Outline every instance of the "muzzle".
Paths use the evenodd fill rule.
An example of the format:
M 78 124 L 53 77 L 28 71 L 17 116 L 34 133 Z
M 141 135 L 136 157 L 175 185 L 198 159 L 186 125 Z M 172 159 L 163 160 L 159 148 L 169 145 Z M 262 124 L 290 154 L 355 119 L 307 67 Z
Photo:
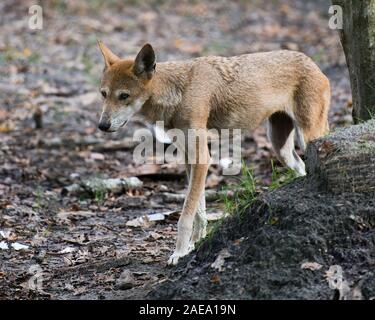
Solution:
M 104 115 L 102 115 L 99 122 L 98 128 L 102 131 L 106 132 L 110 129 L 111 125 L 111 122 L 109 117 Z

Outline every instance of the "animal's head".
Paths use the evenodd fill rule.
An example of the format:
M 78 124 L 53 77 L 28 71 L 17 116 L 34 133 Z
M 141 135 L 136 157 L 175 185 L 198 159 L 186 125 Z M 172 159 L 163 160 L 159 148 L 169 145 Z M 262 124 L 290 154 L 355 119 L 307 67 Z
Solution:
M 151 96 L 150 82 L 153 76 L 155 69 L 155 54 L 151 44 L 145 44 L 134 60 L 125 60 L 121 59 L 116 55 L 100 41 L 98 41 L 99 47 L 104 57 L 105 65 L 100 87 L 100 91 L 103 98 L 103 109 L 98 128 L 103 131 L 114 132 L 126 124 L 133 114 L 137 113 Z

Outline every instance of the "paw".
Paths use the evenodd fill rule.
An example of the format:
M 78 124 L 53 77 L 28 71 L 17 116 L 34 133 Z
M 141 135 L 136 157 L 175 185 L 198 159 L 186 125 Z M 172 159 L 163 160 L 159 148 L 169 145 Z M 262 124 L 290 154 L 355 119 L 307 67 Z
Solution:
M 304 162 L 300 159 L 300 161 L 298 161 L 295 169 L 297 176 L 298 177 L 306 176 L 306 171 Z
M 189 244 L 188 251 L 189 253 L 195 249 L 195 243 L 194 242 L 190 242 Z
M 184 256 L 183 254 L 176 252 L 174 252 L 169 258 L 169 259 L 167 263 L 167 264 L 171 266 L 173 265 L 177 265 L 179 258 Z
M 194 249 L 194 244 L 192 243 L 190 243 L 188 249 L 184 251 L 178 252 L 180 251 L 175 251 L 170 257 L 168 261 L 168 265 L 177 265 L 179 258 L 180 258 L 187 255 L 189 253 Z
M 295 171 L 296 173 L 296 175 L 297 177 L 301 177 L 306 176 L 307 172 L 306 174 L 305 168 L 299 168 Z

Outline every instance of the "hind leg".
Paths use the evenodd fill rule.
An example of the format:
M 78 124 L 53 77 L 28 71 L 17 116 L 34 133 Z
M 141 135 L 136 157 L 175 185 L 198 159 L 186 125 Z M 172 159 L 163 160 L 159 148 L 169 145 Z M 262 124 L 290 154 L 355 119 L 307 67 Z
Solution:
M 286 166 L 290 168 L 295 171 L 298 176 L 302 176 L 306 175 L 305 166 L 304 162 L 302 160 L 298 155 L 295 150 L 294 137 L 295 139 L 295 130 L 293 120 L 284 112 L 275 112 L 268 120 L 268 136 L 273 146 L 275 152 L 279 160 Z

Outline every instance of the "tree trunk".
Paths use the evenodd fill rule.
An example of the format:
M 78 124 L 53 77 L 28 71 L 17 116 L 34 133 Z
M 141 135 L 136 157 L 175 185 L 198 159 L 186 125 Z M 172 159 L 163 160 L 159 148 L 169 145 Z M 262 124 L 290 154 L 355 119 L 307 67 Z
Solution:
M 306 152 L 306 165 L 309 173 L 317 182 L 321 191 L 326 191 L 338 194 L 348 192 L 370 194 L 375 194 L 375 119 L 361 124 L 335 131 L 329 135 L 313 141 L 308 146 Z
M 375 0 L 332 0 L 332 4 L 341 6 L 343 10 L 343 28 L 340 32 L 341 43 L 344 49 L 349 70 L 353 100 L 353 117 L 355 124 L 362 120 L 367 120 L 375 116 Z

